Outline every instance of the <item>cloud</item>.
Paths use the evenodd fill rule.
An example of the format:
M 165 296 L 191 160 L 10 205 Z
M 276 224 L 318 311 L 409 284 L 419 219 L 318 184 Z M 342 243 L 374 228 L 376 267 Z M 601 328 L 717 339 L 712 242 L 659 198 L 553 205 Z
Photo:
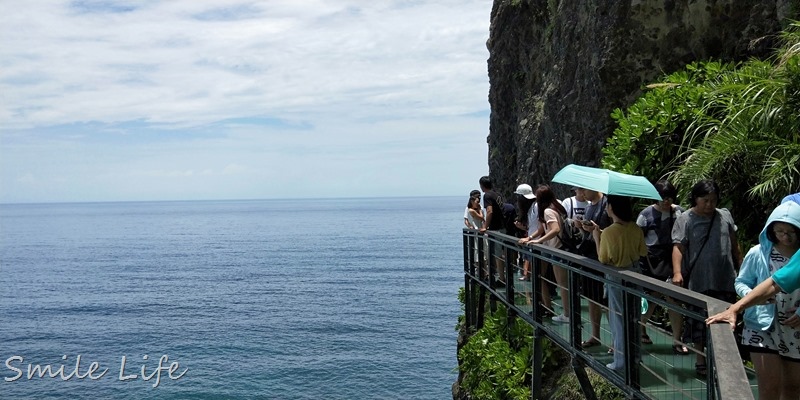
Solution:
M 254 166 L 281 159 L 299 165 L 329 154 L 332 159 L 364 160 L 366 155 L 389 143 L 398 154 L 426 143 L 432 148 L 445 148 L 455 140 L 474 145 L 468 157 L 483 157 L 481 168 L 485 169 L 486 121 L 477 120 L 476 115 L 488 117 L 486 59 L 490 2 L 480 1 L 250 1 L 139 1 L 86 0 L 43 2 L 0 2 L 0 35 L 5 39 L 0 54 L 0 167 L 17 175 L 36 169 L 39 179 L 74 170 L 74 179 L 89 181 L 87 174 L 101 177 L 97 171 L 151 171 L 150 179 L 203 176 L 202 171 L 254 172 Z M 3 185 L 0 200 L 10 201 L 9 188 Z M 110 187 L 103 198 L 117 197 L 116 187 Z M 53 153 L 77 151 L 83 158 Z M 3 174 L 3 182 L 15 182 L 13 176 Z M 404 162 L 392 155 L 386 161 Z

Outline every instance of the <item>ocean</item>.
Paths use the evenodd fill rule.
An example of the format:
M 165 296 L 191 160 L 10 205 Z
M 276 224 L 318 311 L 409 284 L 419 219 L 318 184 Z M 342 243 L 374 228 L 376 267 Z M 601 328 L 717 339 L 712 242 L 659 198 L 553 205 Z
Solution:
M 461 308 L 456 295 L 463 284 L 461 234 L 465 198 L 453 197 L 399 198 L 35 204 L 0 204 L 0 399 L 431 399 L 449 399 L 457 373 L 455 324 Z

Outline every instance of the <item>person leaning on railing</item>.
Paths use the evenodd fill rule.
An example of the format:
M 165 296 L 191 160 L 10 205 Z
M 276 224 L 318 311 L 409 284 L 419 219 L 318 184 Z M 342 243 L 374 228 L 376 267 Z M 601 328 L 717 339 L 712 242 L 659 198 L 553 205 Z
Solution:
M 758 387 L 759 399 L 800 399 L 800 317 L 797 313 L 800 305 L 800 289 L 780 291 L 780 285 L 776 285 L 766 286 L 766 293 L 774 292 L 775 296 L 768 305 L 756 305 L 745 310 L 744 317 L 745 326 L 742 343 L 749 349 L 759 384 Z M 759 244 L 750 249 L 744 259 L 736 284 L 737 293 L 745 298 L 773 274 L 781 281 L 789 260 L 797 254 L 800 247 L 800 204 L 789 202 L 776 207 L 770 215 L 759 237 Z M 729 312 L 740 311 L 743 307 L 734 305 Z M 719 315 L 711 317 L 707 321 L 714 322 Z
M 706 319 L 706 324 L 721 323 L 728 322 L 733 330 L 737 321 L 737 314 L 750 307 L 766 303 L 777 294 L 782 291 L 787 292 L 791 292 L 800 288 L 800 252 L 797 252 L 790 260 L 788 264 L 754 288 L 749 293 L 723 312 L 713 315 Z M 795 314 L 785 319 L 783 324 L 794 328 L 800 328 L 800 307 Z
M 737 320 L 737 314 L 750 307 L 768 302 L 777 294 L 783 291 L 789 293 L 800 289 L 800 252 L 796 252 L 794 256 L 790 259 L 789 263 L 758 285 L 744 297 L 724 311 L 705 319 L 707 324 L 728 322 L 733 330 Z M 782 323 L 784 326 L 800 331 L 800 307 L 795 313 L 785 318 Z M 797 369 L 799 363 L 796 359 L 794 362 L 788 363 L 795 373 L 788 375 L 789 379 L 786 383 L 796 385 L 800 379 Z M 796 399 L 800 391 L 796 388 L 790 393 Z M 796 338 L 795 344 L 800 346 Z M 782 378 L 787 375 L 782 374 Z
M 515 223 L 516 228 L 522 231 L 526 232 L 526 236 L 520 239 L 518 243 L 523 244 L 533 239 L 535 233 L 538 231 L 539 225 L 535 204 L 535 195 L 531 186 L 527 184 L 520 184 L 515 191 L 517 198 L 517 207 L 519 211 L 519 215 Z M 525 255 L 523 265 L 523 270 L 519 280 L 530 280 L 530 273 L 532 261 L 532 257 Z M 551 309 L 549 295 L 549 290 L 547 300 L 545 303 L 546 308 Z
M 541 244 L 558 249 L 562 249 L 562 245 L 559 235 L 561 228 L 563 224 L 562 217 L 566 212 L 564 208 L 548 185 L 538 185 L 535 194 L 537 212 L 537 216 L 539 223 L 539 231 L 536 235 L 540 235 L 527 243 Z M 562 302 L 562 313 L 551 318 L 554 322 L 565 323 L 569 323 L 570 307 L 568 296 L 568 277 L 567 272 L 564 268 L 550 262 L 559 288 L 560 295 Z M 540 279 L 543 283 L 542 292 L 549 289 L 544 285 L 545 279 Z

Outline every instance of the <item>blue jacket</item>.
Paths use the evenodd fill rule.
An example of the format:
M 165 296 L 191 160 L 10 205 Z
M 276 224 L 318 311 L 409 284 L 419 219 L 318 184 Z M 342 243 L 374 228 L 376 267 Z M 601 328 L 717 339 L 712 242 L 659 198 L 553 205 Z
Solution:
M 759 244 L 750 249 L 744 259 L 738 276 L 735 281 L 735 289 L 738 295 L 743 297 L 759 284 L 770 277 L 769 262 L 773 244 L 767 237 L 766 232 L 770 224 L 774 222 L 783 222 L 800 227 L 800 204 L 790 201 L 780 205 L 773 210 L 759 236 Z M 747 328 L 755 330 L 766 330 L 774 324 L 776 309 L 774 304 L 767 304 L 750 307 L 744 312 L 744 321 Z

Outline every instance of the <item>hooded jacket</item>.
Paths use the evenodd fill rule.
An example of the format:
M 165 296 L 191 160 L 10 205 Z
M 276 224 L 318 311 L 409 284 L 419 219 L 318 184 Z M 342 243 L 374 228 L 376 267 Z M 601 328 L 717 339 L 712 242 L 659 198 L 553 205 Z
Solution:
M 769 265 L 773 244 L 767 237 L 767 230 L 772 222 L 784 222 L 800 228 L 800 204 L 790 201 L 780 205 L 773 210 L 759 236 L 759 244 L 750 249 L 744 259 L 738 276 L 735 281 L 735 289 L 738 295 L 743 297 L 759 284 L 770 277 Z M 750 329 L 764 331 L 774 324 L 776 311 L 776 306 L 771 304 L 753 306 L 747 309 L 744 314 L 745 326 Z

